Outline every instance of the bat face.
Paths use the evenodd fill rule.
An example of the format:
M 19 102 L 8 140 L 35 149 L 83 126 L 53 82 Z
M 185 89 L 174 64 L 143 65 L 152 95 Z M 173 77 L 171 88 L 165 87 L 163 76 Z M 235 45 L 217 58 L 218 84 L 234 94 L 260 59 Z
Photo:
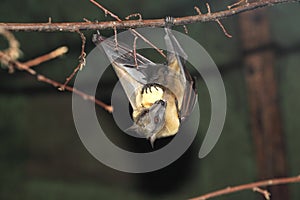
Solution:
M 188 71 L 182 63 L 188 58 L 169 28 L 165 28 L 166 35 L 164 37 L 167 49 L 167 64 L 158 64 L 151 61 L 138 53 L 134 55 L 132 48 L 126 46 L 118 42 L 118 47 L 112 39 L 105 39 L 98 35 L 94 35 L 93 41 L 103 49 L 110 60 L 133 109 L 132 115 L 134 123 L 128 130 L 144 137 L 150 139 L 152 146 L 156 138 L 165 137 L 174 135 L 178 132 L 181 122 L 189 116 L 193 109 L 197 99 L 197 94 L 194 85 L 194 81 Z
M 139 112 L 138 116 L 136 116 L 136 119 L 134 125 L 128 129 L 128 131 L 132 131 L 139 134 L 143 134 L 147 138 L 155 137 L 153 136 L 162 129 L 165 123 L 165 115 L 166 107 L 167 103 L 163 100 L 159 100 L 155 102 L 148 108 L 146 108 Z

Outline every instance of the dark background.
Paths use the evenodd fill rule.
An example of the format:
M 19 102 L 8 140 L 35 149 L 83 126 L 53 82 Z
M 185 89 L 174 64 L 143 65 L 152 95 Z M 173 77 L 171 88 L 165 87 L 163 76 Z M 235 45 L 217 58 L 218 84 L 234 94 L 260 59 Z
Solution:
M 223 21 L 226 28 L 233 35 L 232 39 L 227 38 L 215 22 L 188 25 L 188 35 L 199 42 L 211 56 L 221 71 L 227 94 L 227 117 L 223 132 L 216 146 L 208 156 L 201 160 L 196 157 L 210 119 L 209 98 L 205 85 L 200 80 L 198 84 L 201 118 L 199 134 L 191 147 L 181 158 L 169 166 L 159 171 L 145 174 L 129 174 L 116 171 L 105 166 L 92 157 L 82 144 L 76 132 L 72 117 L 71 94 L 67 92 L 63 93 L 46 84 L 38 82 L 35 78 L 23 72 L 8 74 L 5 68 L 0 71 L 0 199 L 10 200 L 15 199 L 73 199 L 185 199 L 226 187 L 250 182 L 258 180 L 253 141 L 251 134 L 249 110 L 244 71 L 241 59 L 242 53 L 240 41 L 241 37 L 238 26 L 238 14 Z M 287 175 L 291 176 L 299 174 L 300 169 L 299 144 L 300 136 L 299 132 L 300 128 L 298 113 L 300 112 L 299 99 L 300 48 L 299 3 L 277 5 L 267 9 L 272 41 L 276 53 L 275 72 L 278 87 L 279 103 L 286 145 L 286 156 L 288 167 Z M 87 1 L 44 1 L 30 0 L 24 1 L 2 0 L 0 4 L 0 22 L 47 22 L 50 16 L 53 22 L 81 21 L 86 18 L 92 21 L 111 20 L 110 16 L 105 18 L 103 12 Z M 20 42 L 23 56 L 20 60 L 25 61 L 64 45 L 68 45 L 70 52 L 61 58 L 42 64 L 34 69 L 62 83 L 77 65 L 81 42 L 80 37 L 75 33 L 15 32 L 15 36 Z M 169 15 L 176 17 L 195 14 L 193 8 L 196 4 L 202 11 L 206 12 L 205 4 L 200 1 L 169 0 L 165 1 L 133 0 L 125 1 L 101 0 L 101 4 L 122 18 L 132 13 L 140 12 L 144 18 L 162 18 Z M 215 199 L 257 199 L 260 195 L 249 190 L 221 197 Z M 209 2 L 213 11 L 223 10 L 233 2 L 213 0 Z M 292 184 L 290 188 L 291 199 L 300 199 L 299 184 Z M 94 48 L 90 37 L 95 31 L 86 31 L 87 43 L 87 53 Z M 103 123 L 110 125 L 112 116 L 98 108 L 103 117 Z M 102 82 L 106 86 L 110 85 L 115 78 L 113 74 Z M 6 42 L 1 36 L 0 43 L 1 48 L 6 48 Z M 109 104 L 109 97 L 104 94 L 99 97 Z M 103 34 L 110 35 L 113 31 L 103 31 Z M 184 32 L 183 27 L 175 27 L 179 31 Z

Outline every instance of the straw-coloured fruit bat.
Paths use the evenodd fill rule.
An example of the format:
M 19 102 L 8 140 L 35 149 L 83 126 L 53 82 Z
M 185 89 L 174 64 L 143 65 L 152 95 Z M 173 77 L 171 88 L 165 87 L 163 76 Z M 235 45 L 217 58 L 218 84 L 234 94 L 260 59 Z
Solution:
M 158 64 L 153 62 L 141 55 L 133 52 L 132 48 L 118 42 L 117 45 L 113 39 L 106 39 L 96 33 L 93 38 L 94 43 L 103 48 L 111 63 L 117 75 L 133 109 L 132 116 L 134 123 L 128 130 L 140 135 L 150 140 L 152 147 L 156 138 L 166 137 L 174 135 L 178 132 L 182 121 L 191 114 L 197 99 L 197 94 L 195 88 L 195 83 L 189 72 L 184 66 L 187 56 L 172 33 L 169 27 L 165 27 L 165 34 L 164 38 L 167 49 L 167 60 L 166 64 Z

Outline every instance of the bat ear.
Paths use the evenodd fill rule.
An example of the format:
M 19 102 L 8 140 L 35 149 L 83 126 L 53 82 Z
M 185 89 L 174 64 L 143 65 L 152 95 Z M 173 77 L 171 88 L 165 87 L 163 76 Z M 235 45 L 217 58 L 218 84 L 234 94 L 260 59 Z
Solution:
M 134 123 L 133 125 L 125 130 L 125 132 L 127 132 L 139 135 L 139 136 L 142 134 L 139 134 L 141 127 Z M 151 144 L 152 148 L 154 148 L 154 143 L 156 139 L 156 134 L 154 134 L 147 138 L 147 140 L 148 138 Z
M 140 127 L 135 123 L 130 127 L 125 130 L 125 132 L 127 132 L 137 134 L 138 134 Z

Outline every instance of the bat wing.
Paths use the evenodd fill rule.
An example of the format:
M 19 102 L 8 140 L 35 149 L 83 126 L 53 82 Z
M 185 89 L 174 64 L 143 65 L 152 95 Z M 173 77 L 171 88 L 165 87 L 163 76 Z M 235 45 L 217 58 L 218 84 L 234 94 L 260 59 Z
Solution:
M 184 65 L 187 59 L 187 55 L 186 54 L 173 34 L 169 28 L 165 28 L 166 35 L 165 36 L 165 40 L 168 52 L 167 57 L 168 65 L 171 70 L 176 74 L 176 80 L 170 81 L 174 83 L 171 87 L 171 89 L 177 98 L 178 102 L 178 106 L 180 111 L 180 116 L 181 120 L 185 120 L 191 113 L 195 105 L 197 98 L 197 94 L 195 86 L 195 81 L 192 77 L 189 72 Z
M 147 72 L 143 69 L 147 69 L 150 66 L 155 66 L 155 63 L 151 61 L 143 56 L 137 53 L 136 56 L 136 61 L 135 61 L 133 52 L 132 48 L 128 47 L 126 44 L 118 42 L 116 47 L 116 42 L 111 38 L 104 38 L 98 34 L 93 35 L 93 41 L 96 45 L 101 47 L 104 51 L 109 59 L 116 73 L 127 96 L 133 109 L 137 108 L 139 102 L 137 102 L 137 98 L 141 92 L 142 88 L 147 82 Z M 136 66 L 137 63 L 138 69 Z
M 185 70 L 185 74 L 187 82 L 184 95 L 182 106 L 180 111 L 180 115 L 181 121 L 184 121 L 192 112 L 194 108 L 197 101 L 197 91 L 195 85 L 195 80 L 190 74 L 187 70 Z

